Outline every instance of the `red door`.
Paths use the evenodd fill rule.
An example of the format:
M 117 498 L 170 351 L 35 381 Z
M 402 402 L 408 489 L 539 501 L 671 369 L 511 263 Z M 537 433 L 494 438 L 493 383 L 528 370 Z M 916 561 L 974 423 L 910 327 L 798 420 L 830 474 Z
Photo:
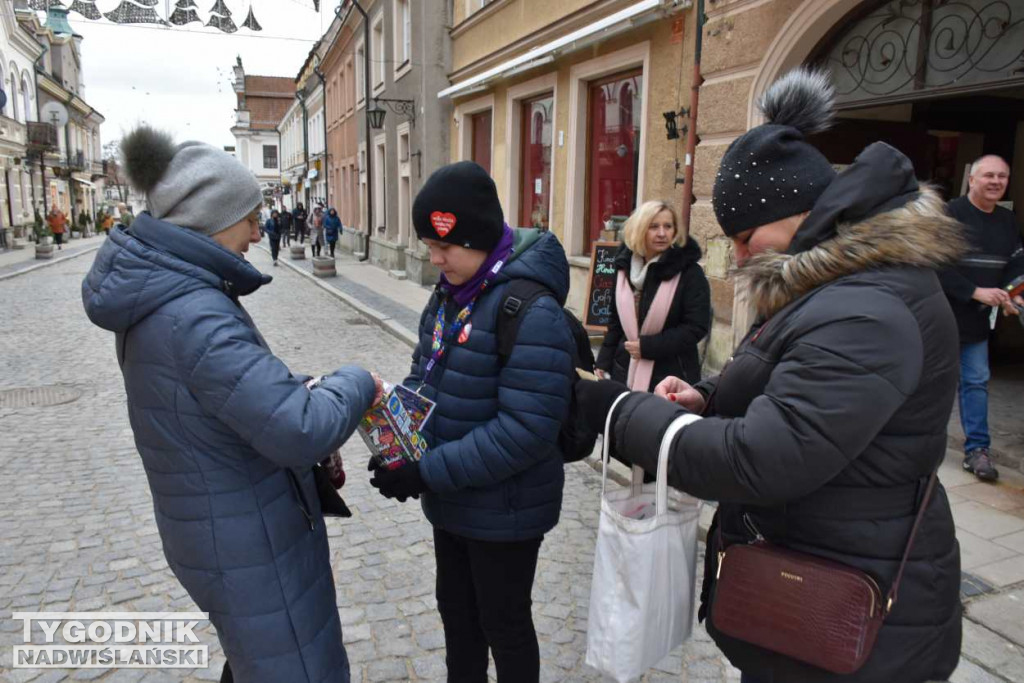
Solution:
M 607 222 L 624 220 L 636 206 L 641 123 L 642 69 L 619 74 L 591 83 L 589 90 L 589 114 L 586 240 L 585 248 L 589 253 L 590 243 L 598 239 Z
M 490 174 L 491 170 L 491 143 L 492 113 L 490 109 L 471 116 L 472 148 L 470 157 Z
M 553 123 L 551 117 L 553 106 L 553 98 L 550 93 L 521 103 L 521 137 L 520 202 L 519 225 L 547 230 L 549 217 L 552 149 L 552 137 Z

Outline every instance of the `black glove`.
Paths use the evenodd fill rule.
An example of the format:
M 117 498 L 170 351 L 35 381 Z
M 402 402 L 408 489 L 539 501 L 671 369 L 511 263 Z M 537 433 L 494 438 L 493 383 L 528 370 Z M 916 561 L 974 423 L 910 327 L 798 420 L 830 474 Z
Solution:
M 369 468 L 374 474 L 370 481 L 371 486 L 377 488 L 384 497 L 396 499 L 400 502 L 405 502 L 409 497 L 418 498 L 419 494 L 428 491 L 420 473 L 419 463 L 409 462 L 393 470 L 383 468 L 375 464 L 375 460 L 371 460 Z
M 595 433 L 603 434 L 607 416 L 618 395 L 630 391 L 626 385 L 612 380 L 604 380 L 596 381 L 579 379 L 575 385 L 575 393 L 579 410 L 588 427 Z

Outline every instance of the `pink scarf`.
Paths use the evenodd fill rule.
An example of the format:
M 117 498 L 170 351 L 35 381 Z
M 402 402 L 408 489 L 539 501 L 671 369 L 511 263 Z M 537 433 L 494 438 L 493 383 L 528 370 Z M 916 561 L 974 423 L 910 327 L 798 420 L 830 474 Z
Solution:
M 616 306 L 620 321 L 628 341 L 638 341 L 640 336 L 660 333 L 663 328 L 680 279 L 679 273 L 669 280 L 661 282 L 644 321 L 642 330 L 638 328 L 637 313 L 632 289 L 625 268 L 618 272 L 616 291 Z M 637 360 L 631 357 L 628 370 L 627 384 L 631 390 L 647 392 L 653 375 L 654 361 L 646 359 Z

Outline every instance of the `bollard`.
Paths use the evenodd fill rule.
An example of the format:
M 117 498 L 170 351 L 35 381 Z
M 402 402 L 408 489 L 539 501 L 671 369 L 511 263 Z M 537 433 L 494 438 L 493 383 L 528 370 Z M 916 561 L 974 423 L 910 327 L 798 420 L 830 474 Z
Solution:
M 53 257 L 54 244 L 41 244 L 37 243 L 35 247 L 35 259 L 52 259 Z
M 335 260 L 329 257 L 313 257 L 313 272 L 314 276 L 322 278 L 333 277 L 337 276 Z
M 305 259 L 305 245 L 301 244 L 292 244 L 290 247 L 290 258 L 293 260 L 301 260 Z

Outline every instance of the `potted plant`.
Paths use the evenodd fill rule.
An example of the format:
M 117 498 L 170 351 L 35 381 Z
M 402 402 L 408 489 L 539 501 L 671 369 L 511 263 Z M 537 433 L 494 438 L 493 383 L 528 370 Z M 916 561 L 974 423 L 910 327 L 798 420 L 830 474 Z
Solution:
M 35 213 L 33 227 L 33 233 L 36 241 L 35 250 L 35 259 L 51 259 L 53 256 L 52 234 L 37 209 Z

